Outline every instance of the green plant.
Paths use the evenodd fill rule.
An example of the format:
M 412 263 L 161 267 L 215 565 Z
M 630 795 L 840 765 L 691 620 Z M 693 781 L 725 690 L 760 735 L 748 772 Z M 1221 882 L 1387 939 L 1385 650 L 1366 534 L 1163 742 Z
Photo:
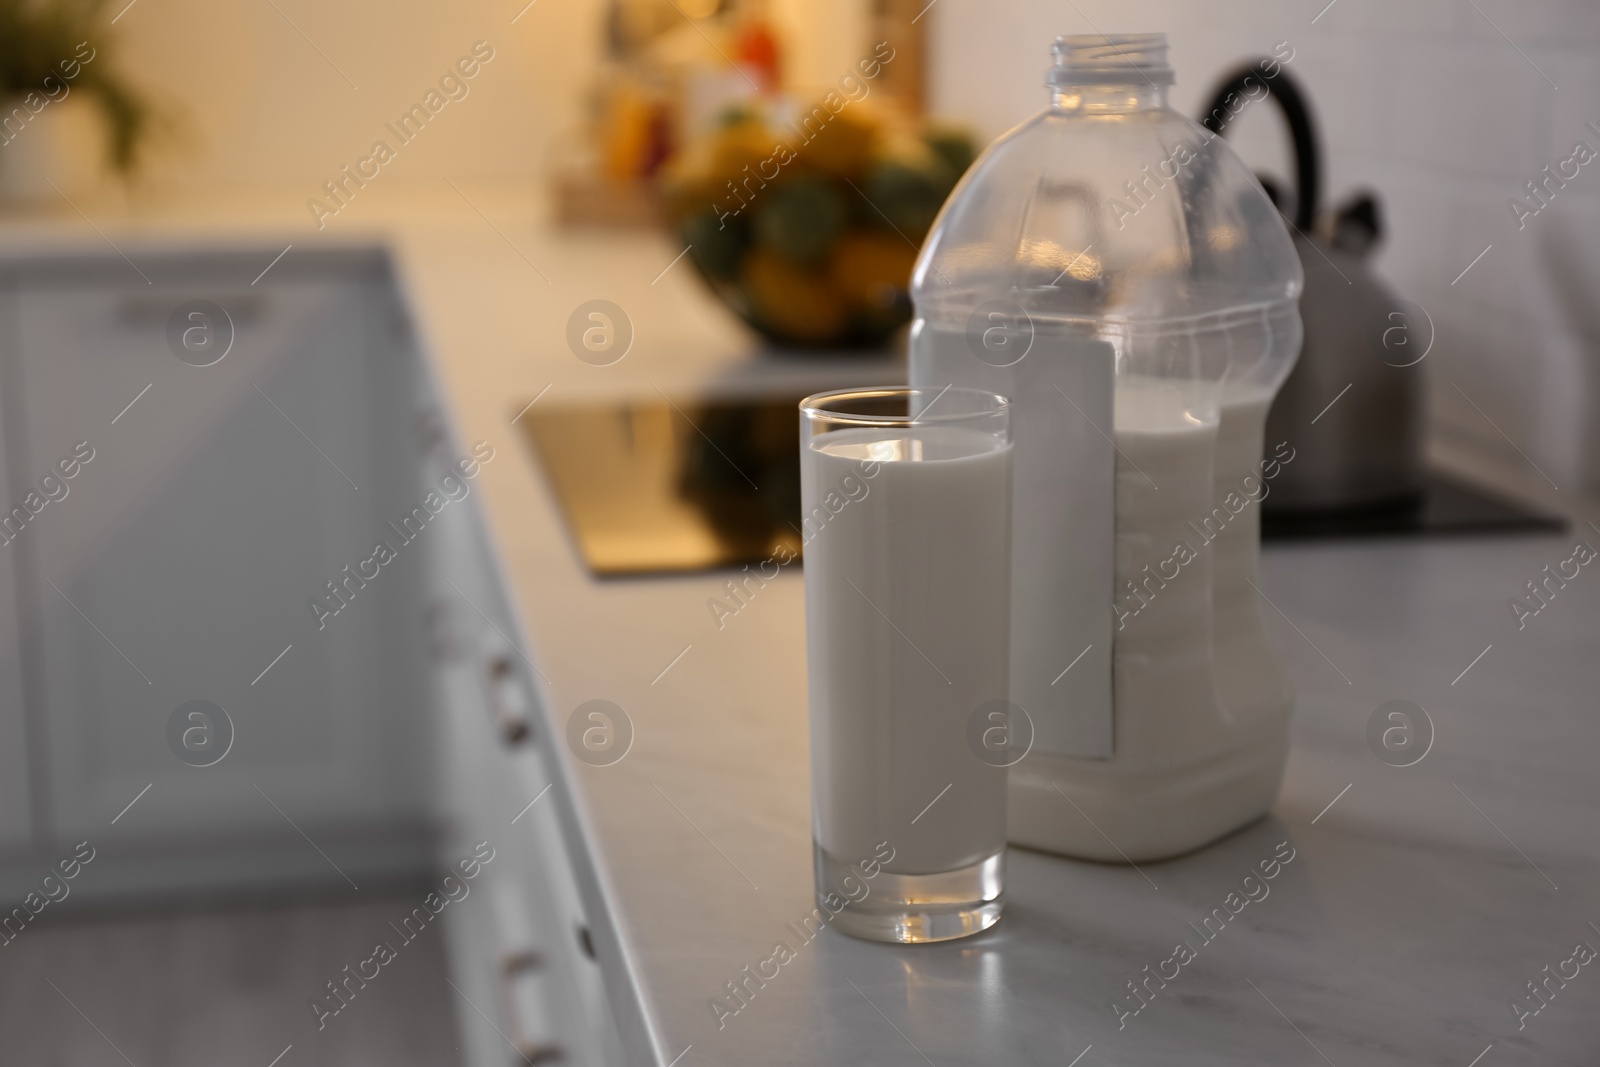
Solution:
M 102 18 L 106 0 L 0 0 L 0 100 L 14 100 L 36 93 L 37 99 L 54 100 L 63 85 L 89 93 L 96 100 L 106 121 L 109 160 L 119 173 L 129 174 L 138 161 L 139 150 L 149 130 L 151 118 L 148 102 L 120 76 L 114 65 Z M 89 59 L 78 49 L 87 42 Z

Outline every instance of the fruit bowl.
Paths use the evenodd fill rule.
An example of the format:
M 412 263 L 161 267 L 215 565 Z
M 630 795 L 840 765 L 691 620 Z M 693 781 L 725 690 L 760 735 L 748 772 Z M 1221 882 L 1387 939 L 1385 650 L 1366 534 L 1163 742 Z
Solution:
M 766 339 L 780 346 L 819 349 L 879 346 L 912 317 L 909 282 L 921 243 L 943 202 L 974 157 L 968 136 L 947 128 L 898 126 L 859 103 L 847 103 L 836 113 L 819 104 L 798 121 L 780 124 L 748 111 L 733 111 L 705 138 L 689 146 L 668 169 L 665 186 L 668 218 L 700 277 L 724 303 Z

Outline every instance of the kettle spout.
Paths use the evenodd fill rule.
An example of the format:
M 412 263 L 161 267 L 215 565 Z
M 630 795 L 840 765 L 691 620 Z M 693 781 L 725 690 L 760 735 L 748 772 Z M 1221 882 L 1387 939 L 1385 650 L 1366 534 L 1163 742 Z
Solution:
M 1331 246 L 1358 256 L 1367 255 L 1383 238 L 1382 208 L 1375 194 L 1368 191 L 1360 191 L 1336 211 L 1331 242 Z

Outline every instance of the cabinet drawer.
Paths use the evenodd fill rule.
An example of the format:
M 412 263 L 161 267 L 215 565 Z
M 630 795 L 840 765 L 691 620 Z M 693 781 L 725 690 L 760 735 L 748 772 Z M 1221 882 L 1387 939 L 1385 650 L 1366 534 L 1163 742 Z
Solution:
M 544 772 L 544 745 L 565 743 L 548 735 L 539 709 L 548 689 L 535 668 L 512 643 L 516 635 L 480 529 L 458 526 L 441 543 L 437 648 L 447 663 L 438 673 L 444 727 L 448 818 L 459 840 L 489 839 L 497 855 L 486 871 L 484 912 L 493 912 L 488 941 L 465 948 L 457 964 L 477 976 L 490 975 L 495 986 L 494 1004 L 475 1006 L 496 1019 L 500 1035 L 469 1007 L 462 1017 L 463 1033 L 478 1033 L 469 1046 L 498 1067 L 506 1067 L 507 1038 L 549 1058 L 559 1046 L 562 1063 L 599 1067 L 623 1062 L 598 965 L 588 949 L 587 925 L 558 818 L 559 795 Z

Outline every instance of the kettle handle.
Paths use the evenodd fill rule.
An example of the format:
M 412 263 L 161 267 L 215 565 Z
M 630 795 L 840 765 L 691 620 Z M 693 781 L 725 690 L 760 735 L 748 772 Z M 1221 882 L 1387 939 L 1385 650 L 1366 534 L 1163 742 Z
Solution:
M 1229 99 L 1236 96 L 1248 98 L 1253 83 L 1262 87 L 1278 104 L 1289 127 L 1294 147 L 1296 176 L 1296 216 L 1293 224 L 1304 234 L 1308 234 L 1315 221 L 1320 191 L 1320 147 L 1309 105 L 1300 87 L 1278 60 L 1262 60 L 1240 68 L 1220 82 L 1202 119 L 1202 124 L 1213 133 L 1224 136 L 1229 121 L 1238 113 L 1227 107 Z M 1266 73 L 1272 67 L 1277 67 L 1276 75 Z

